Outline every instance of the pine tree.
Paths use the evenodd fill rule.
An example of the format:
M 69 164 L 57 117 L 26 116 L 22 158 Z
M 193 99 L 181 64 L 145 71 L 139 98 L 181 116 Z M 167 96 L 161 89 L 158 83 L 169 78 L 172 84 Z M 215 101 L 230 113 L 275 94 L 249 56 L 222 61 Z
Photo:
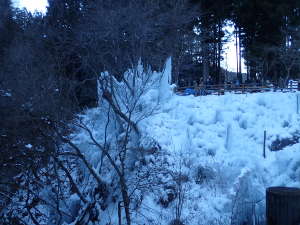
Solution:
M 13 18 L 12 9 L 10 0 L 0 0 L 0 65 L 5 62 L 4 61 L 5 57 L 4 56 L 4 51 L 8 49 L 10 44 L 13 39 L 14 33 L 16 29 L 15 22 L 14 24 Z

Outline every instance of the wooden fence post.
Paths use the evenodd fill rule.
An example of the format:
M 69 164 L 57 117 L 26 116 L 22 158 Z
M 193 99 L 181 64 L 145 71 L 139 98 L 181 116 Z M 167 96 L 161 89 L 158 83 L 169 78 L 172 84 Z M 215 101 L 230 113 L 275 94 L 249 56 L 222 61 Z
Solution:
M 231 126 L 229 123 L 227 126 L 226 132 L 226 136 L 225 147 L 228 151 L 230 146 L 229 144 L 231 143 L 229 143 L 230 141 L 231 130 Z
M 300 188 L 278 187 L 271 187 L 266 189 L 266 211 L 267 225 L 296 225 L 300 224 Z
M 297 114 L 299 114 L 299 94 L 297 94 Z
M 263 148 L 263 157 L 266 158 L 266 130 L 264 130 L 264 135 Z

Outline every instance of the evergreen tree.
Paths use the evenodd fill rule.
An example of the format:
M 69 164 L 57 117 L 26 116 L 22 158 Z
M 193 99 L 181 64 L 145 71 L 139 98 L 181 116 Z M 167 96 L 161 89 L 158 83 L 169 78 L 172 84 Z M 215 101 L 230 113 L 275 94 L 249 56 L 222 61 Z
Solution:
M 3 65 L 5 57 L 4 56 L 5 52 L 8 48 L 10 44 L 13 39 L 14 33 L 16 29 L 16 27 L 12 17 L 13 17 L 11 4 L 10 0 L 0 0 L 0 66 Z
M 89 70 L 89 69 L 84 66 L 83 62 L 82 47 L 77 40 L 76 36 L 80 36 L 81 31 L 77 29 L 87 10 L 88 5 L 86 0 L 50 0 L 45 20 L 46 28 L 46 39 L 45 37 L 46 44 L 50 53 L 57 63 L 56 70 L 57 70 L 56 74 L 62 81 L 61 91 L 67 98 L 71 98 L 73 102 L 81 108 L 88 107 L 94 107 L 97 103 L 97 84 L 96 79 Z
M 299 3 L 295 1 L 289 1 L 279 0 L 273 1 L 269 0 L 257 1 L 246 1 L 234 1 L 233 6 L 232 19 L 241 31 L 240 37 L 247 65 L 249 69 L 249 75 L 251 79 L 256 79 L 258 75 L 263 80 L 270 79 L 277 80 L 279 76 L 283 73 L 281 68 L 278 63 L 277 53 L 281 47 L 286 45 L 287 37 L 292 35 L 287 35 L 287 27 L 290 27 L 290 21 L 299 21 L 299 15 L 297 15 L 297 6 L 299 9 Z

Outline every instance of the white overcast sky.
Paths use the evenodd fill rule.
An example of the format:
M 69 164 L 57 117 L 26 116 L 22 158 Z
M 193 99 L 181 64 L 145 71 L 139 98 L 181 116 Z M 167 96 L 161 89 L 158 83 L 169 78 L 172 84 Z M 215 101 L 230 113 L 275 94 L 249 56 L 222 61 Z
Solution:
M 225 52 L 224 55 L 223 54 L 224 59 L 222 62 L 222 67 L 226 69 L 226 66 L 229 71 L 236 71 L 236 57 L 235 44 L 235 40 L 233 37 L 230 42 L 224 45 L 224 49 L 226 49 L 225 51 L 227 54 L 227 58 Z M 44 13 L 46 12 L 46 8 L 48 4 L 48 0 L 13 0 L 15 6 L 21 8 L 26 7 L 28 11 L 34 12 L 35 10 L 40 11 Z M 233 28 L 228 27 L 226 28 L 232 32 L 233 32 Z M 245 68 L 243 66 L 242 71 L 245 72 Z M 226 57 L 227 59 L 227 64 L 226 61 Z M 242 64 L 244 61 L 243 59 Z
M 236 72 L 237 68 L 237 64 L 236 59 L 237 61 L 236 51 L 236 47 L 235 43 L 236 41 L 234 37 L 234 35 L 232 35 L 228 43 L 225 43 L 223 47 L 224 51 L 223 55 L 224 59 L 221 63 L 222 67 L 229 70 L 229 71 Z M 228 25 L 224 27 L 227 30 L 231 33 L 235 32 L 234 31 L 234 27 L 229 25 Z M 242 57 L 242 72 L 246 72 L 246 68 L 244 64 L 244 60 Z M 227 53 L 227 57 L 226 55 Z
M 28 11 L 29 11 L 33 12 L 37 10 L 38 11 L 45 13 L 47 5 L 48 5 L 48 1 L 46 0 L 13 0 L 15 6 L 21 8 L 26 7 Z

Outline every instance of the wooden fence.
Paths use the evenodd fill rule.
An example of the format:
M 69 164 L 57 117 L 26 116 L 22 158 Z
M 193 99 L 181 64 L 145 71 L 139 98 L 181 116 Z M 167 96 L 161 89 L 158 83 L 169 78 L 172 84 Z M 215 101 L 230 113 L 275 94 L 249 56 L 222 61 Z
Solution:
M 299 87 L 291 86 L 289 86 L 285 88 L 273 87 L 244 84 L 236 86 L 237 85 L 229 85 L 223 84 L 219 85 L 203 85 L 195 86 L 177 87 L 174 92 L 180 95 L 184 95 L 186 91 L 187 90 L 191 90 L 193 91 L 195 95 L 222 95 L 226 92 L 231 92 L 237 94 L 253 93 L 260 92 L 268 92 L 272 91 L 274 92 L 278 91 L 283 92 L 297 91 L 300 90 Z

